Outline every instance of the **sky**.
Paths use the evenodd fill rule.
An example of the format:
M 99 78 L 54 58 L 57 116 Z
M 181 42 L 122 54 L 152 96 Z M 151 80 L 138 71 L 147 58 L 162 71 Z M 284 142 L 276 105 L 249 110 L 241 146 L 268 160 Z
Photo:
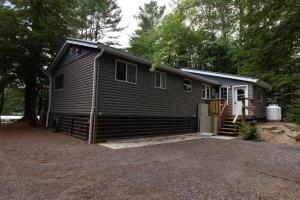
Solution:
M 130 35 L 131 36 L 137 28 L 137 21 L 134 17 L 134 15 L 137 15 L 139 10 L 139 6 L 143 6 L 145 2 L 146 3 L 147 3 L 151 0 L 117 0 L 117 2 L 122 11 L 122 21 L 120 22 L 120 26 L 125 27 L 126 27 L 120 34 L 120 36 L 118 40 L 122 48 L 128 47 Z M 158 4 L 161 5 L 166 5 L 166 13 L 170 12 L 172 3 L 172 0 L 157 0 Z

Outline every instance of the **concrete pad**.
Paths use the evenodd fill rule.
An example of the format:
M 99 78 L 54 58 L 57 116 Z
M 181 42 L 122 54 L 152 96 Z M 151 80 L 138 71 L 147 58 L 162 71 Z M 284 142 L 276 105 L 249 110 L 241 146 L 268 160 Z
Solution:
M 115 149 L 131 148 L 138 147 L 154 145 L 161 144 L 178 142 L 183 141 L 198 139 L 201 139 L 201 136 L 199 134 L 195 133 L 196 134 L 190 134 L 178 135 L 170 136 L 152 137 L 148 137 L 138 138 L 119 140 L 114 140 L 108 141 L 104 143 L 99 143 L 97 144 L 108 148 Z
M 97 144 L 111 149 L 119 149 L 130 148 L 147 146 L 154 145 L 162 144 L 179 142 L 184 141 L 199 139 L 207 138 L 222 139 L 226 140 L 231 139 L 235 138 L 234 137 L 220 136 L 214 136 L 209 134 L 205 134 L 196 133 L 192 134 L 188 134 L 178 135 L 169 136 L 149 137 L 137 138 L 129 139 L 111 140 L 104 143 L 99 143 Z

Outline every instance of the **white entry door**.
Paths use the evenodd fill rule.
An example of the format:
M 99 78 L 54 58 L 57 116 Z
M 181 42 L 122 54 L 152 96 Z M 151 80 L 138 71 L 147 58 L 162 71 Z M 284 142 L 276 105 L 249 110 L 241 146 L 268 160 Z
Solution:
M 242 99 L 240 98 L 244 97 L 248 98 L 248 86 L 233 86 L 233 93 L 232 98 L 233 104 L 232 108 L 233 112 L 233 115 L 235 115 L 239 112 L 241 112 L 242 104 Z M 248 100 L 245 101 L 247 107 L 248 104 Z M 246 115 L 248 115 L 248 111 L 246 109 Z M 243 113 L 239 113 L 240 115 Z

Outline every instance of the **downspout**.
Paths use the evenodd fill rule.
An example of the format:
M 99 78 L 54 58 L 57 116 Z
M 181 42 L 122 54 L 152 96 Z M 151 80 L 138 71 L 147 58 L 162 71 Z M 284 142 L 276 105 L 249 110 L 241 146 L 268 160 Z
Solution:
M 51 107 L 52 90 L 52 78 L 50 74 L 49 76 L 50 81 L 49 92 L 48 106 L 47 115 L 46 124 L 46 128 L 50 127 L 49 126 L 49 118 Z
M 95 109 L 96 100 L 96 96 L 97 90 L 96 92 L 97 85 L 96 87 L 97 81 L 97 70 L 98 62 L 97 62 L 99 58 L 103 55 L 104 51 L 104 49 L 102 48 L 99 54 L 96 55 L 94 59 L 94 63 L 93 78 L 93 84 L 92 101 L 92 105 L 90 114 L 89 125 L 89 131 L 88 140 L 88 144 L 90 144 L 92 143 L 93 125 L 93 120 Z

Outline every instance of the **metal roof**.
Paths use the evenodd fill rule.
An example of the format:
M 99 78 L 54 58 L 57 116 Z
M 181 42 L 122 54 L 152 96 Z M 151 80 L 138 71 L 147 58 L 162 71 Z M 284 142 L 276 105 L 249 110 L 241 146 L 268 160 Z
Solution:
M 46 73 L 50 74 L 52 70 L 53 70 L 69 47 L 71 45 L 76 45 L 97 49 L 104 49 L 104 52 L 119 56 L 144 64 L 152 66 L 153 62 L 149 60 L 148 60 L 122 50 L 102 44 L 102 43 L 73 38 L 67 37 L 62 47 L 48 68 L 47 67 Z M 157 69 L 172 73 L 181 76 L 206 83 L 216 85 L 220 85 L 220 83 L 218 82 L 203 78 L 188 72 L 173 68 L 167 65 L 158 65 Z
M 254 83 L 255 84 L 266 89 L 272 90 L 272 86 L 259 79 L 237 75 L 228 74 L 224 73 L 215 72 L 202 70 L 198 70 L 192 69 L 182 68 L 181 70 L 185 72 L 187 72 L 195 74 L 211 76 L 223 78 L 238 80 Z

